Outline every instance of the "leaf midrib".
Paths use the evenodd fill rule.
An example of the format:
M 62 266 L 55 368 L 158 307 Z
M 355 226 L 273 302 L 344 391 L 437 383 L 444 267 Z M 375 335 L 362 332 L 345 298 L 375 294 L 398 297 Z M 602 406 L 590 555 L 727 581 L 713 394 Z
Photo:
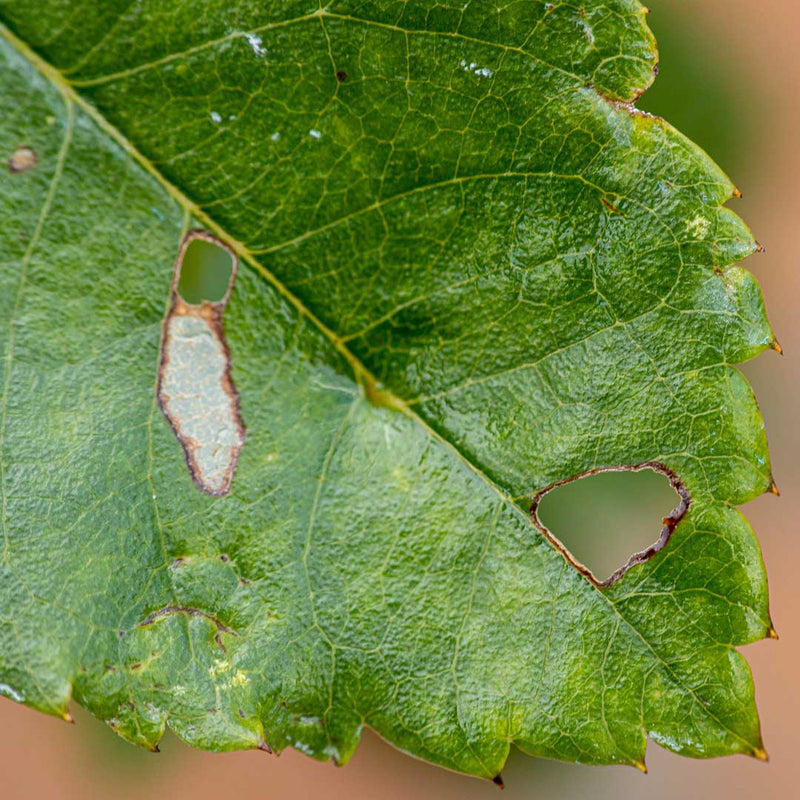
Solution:
M 382 385 L 366 366 L 347 347 L 344 340 L 323 322 L 269 270 L 257 260 L 249 248 L 229 233 L 180 189 L 170 181 L 129 141 L 125 135 L 74 89 L 61 72 L 41 56 L 0 21 L 0 30 L 5 40 L 43 76 L 64 98 L 67 103 L 73 103 L 85 113 L 141 167 L 145 170 L 182 209 L 196 218 L 232 247 L 236 254 L 265 279 L 276 291 L 325 336 L 353 370 L 354 380 L 362 389 L 366 398 L 372 402 L 401 412 L 421 426 L 427 435 L 441 444 L 497 494 L 514 515 L 526 523 L 534 532 L 538 533 L 529 516 L 525 515 L 513 499 L 481 469 L 408 406 L 407 402 Z M 653 647 L 647 639 L 621 612 L 607 595 L 585 577 L 581 576 L 608 605 L 614 615 L 631 630 L 664 669 L 676 686 L 690 694 L 697 705 L 725 731 L 745 745 L 757 757 L 761 751 L 739 734 L 726 726 L 701 700 L 691 686 L 685 684 Z M 732 645 L 727 648 L 736 651 Z

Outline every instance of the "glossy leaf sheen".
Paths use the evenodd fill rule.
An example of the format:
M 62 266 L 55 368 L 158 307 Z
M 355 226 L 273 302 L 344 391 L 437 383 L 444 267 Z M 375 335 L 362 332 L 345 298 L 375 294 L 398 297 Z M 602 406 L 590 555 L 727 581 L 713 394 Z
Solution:
M 651 83 L 657 52 L 637 0 L 502 3 L 491 0 L 333 0 L 323 9 L 308 0 L 145 0 L 138 2 L 4 0 L 2 153 L 28 145 L 39 158 L 32 170 L 1 176 L 0 353 L 3 554 L 0 563 L 0 692 L 43 711 L 64 715 L 71 695 L 130 741 L 153 748 L 167 725 L 190 744 L 210 749 L 292 746 L 319 759 L 348 760 L 365 725 L 415 755 L 466 773 L 494 777 L 513 743 L 528 753 L 591 763 L 643 764 L 646 737 L 685 755 L 763 754 L 749 668 L 734 648 L 770 632 L 765 574 L 755 534 L 735 508 L 770 487 L 770 467 L 761 417 L 745 379 L 732 367 L 773 343 L 757 283 L 735 263 L 756 249 L 747 227 L 724 205 L 735 189 L 707 156 L 664 122 L 627 106 Z M 204 227 L 235 248 L 241 263 L 223 321 L 247 434 L 230 494 L 215 498 L 199 492 L 154 397 L 159 345 L 176 253 L 185 231 Z M 531 497 L 551 484 L 594 469 L 657 462 L 678 475 L 692 501 L 665 550 L 603 591 L 575 569 L 538 531 L 527 512 Z

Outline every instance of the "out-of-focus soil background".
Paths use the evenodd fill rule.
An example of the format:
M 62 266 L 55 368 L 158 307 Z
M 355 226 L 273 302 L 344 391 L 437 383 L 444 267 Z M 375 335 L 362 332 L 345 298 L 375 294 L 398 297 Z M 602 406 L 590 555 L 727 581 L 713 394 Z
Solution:
M 655 86 L 639 101 L 639 107 L 665 117 L 699 143 L 724 167 L 745 195 L 733 204 L 768 250 L 747 263 L 761 281 L 773 325 L 786 353 L 782 359 L 770 351 L 745 367 L 759 399 L 771 441 L 774 473 L 783 497 L 764 496 L 743 509 L 760 536 L 770 579 L 773 616 L 781 641 L 763 641 L 744 648 L 755 678 L 769 765 L 742 756 L 701 762 L 680 758 L 651 744 L 648 753 L 649 775 L 621 767 L 592 768 L 531 759 L 513 752 L 505 771 L 505 800 L 549 798 L 705 798 L 784 800 L 800 796 L 800 541 L 795 522 L 800 515 L 800 427 L 797 423 L 800 352 L 800 2 L 794 0 L 652 0 L 650 20 L 661 49 L 661 72 Z M 213 754 L 194 751 L 169 735 L 156 756 L 119 741 L 111 731 L 77 707 L 74 726 L 0 699 L 0 799 L 5 800 L 84 800 L 160 796 L 174 800 L 230 797 L 398 800 L 500 798 L 492 784 L 454 775 L 403 756 L 368 731 L 350 765 L 340 769 L 287 750 L 279 759 L 260 752 Z M 633 541 L 654 540 L 670 503 L 660 478 L 626 475 L 581 481 L 560 497 L 548 498 L 541 512 L 549 526 L 594 567 L 593 559 L 612 553 L 620 562 Z

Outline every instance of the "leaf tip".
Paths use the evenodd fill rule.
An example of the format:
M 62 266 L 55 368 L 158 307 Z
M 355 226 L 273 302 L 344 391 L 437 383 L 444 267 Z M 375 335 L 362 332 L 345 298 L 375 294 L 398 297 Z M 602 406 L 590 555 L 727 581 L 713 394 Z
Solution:
M 784 353 L 783 349 L 777 339 L 773 338 L 773 340 L 769 343 L 769 347 L 779 354 L 779 355 L 783 355 Z
M 781 495 L 780 491 L 773 477 L 770 477 L 769 492 L 778 497 L 782 496 Z
M 640 760 L 642 761 L 637 761 L 633 762 L 633 766 L 639 770 L 644 774 L 648 774 L 648 769 L 644 760 Z
M 769 761 L 769 755 L 763 747 L 758 747 L 753 749 L 752 754 L 755 758 L 765 763 Z
M 494 783 L 499 789 L 504 790 L 505 786 L 502 776 L 503 775 L 499 773 L 492 778 L 492 783 Z
M 69 710 L 65 710 L 61 715 L 63 720 L 71 724 L 75 724 L 75 720 Z
M 770 623 L 767 633 L 768 638 L 775 640 L 779 640 L 780 637 L 772 623 Z

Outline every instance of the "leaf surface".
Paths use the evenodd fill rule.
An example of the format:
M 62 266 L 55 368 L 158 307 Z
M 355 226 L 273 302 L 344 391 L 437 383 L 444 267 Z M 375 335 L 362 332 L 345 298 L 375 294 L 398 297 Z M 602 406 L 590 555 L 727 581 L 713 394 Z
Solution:
M 756 281 L 736 263 L 757 248 L 743 222 L 724 206 L 736 189 L 706 155 L 664 122 L 630 105 L 652 81 L 657 51 L 637 0 L 587 0 L 583 3 L 379 2 L 115 2 L 3 1 L 1 153 L 32 148 L 35 166 L 2 176 L 3 260 L 0 266 L 0 447 L 3 553 L 0 563 L 0 692 L 43 711 L 64 715 L 71 696 L 132 742 L 154 748 L 167 725 L 190 744 L 210 749 L 292 746 L 317 758 L 348 761 L 366 724 L 409 753 L 466 773 L 495 778 L 513 744 L 530 754 L 587 762 L 643 765 L 647 737 L 685 755 L 763 754 L 749 668 L 734 647 L 771 634 L 765 573 L 755 535 L 736 508 L 772 485 L 763 424 L 750 388 L 733 365 L 775 345 Z M 223 316 L 246 435 L 230 492 L 215 498 L 199 491 L 155 396 L 161 336 L 179 244 L 196 227 L 226 241 L 241 261 Z M 665 547 L 607 587 L 600 587 L 540 530 L 529 506 L 546 488 L 590 471 L 646 465 L 666 471 L 690 501 Z

